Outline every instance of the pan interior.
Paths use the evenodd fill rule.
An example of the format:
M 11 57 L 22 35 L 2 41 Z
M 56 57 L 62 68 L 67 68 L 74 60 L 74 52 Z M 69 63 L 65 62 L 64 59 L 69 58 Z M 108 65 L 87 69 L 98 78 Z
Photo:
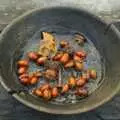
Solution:
M 88 95 L 92 94 L 101 84 L 103 79 L 102 78 L 104 74 L 104 67 L 102 60 L 102 56 L 100 56 L 99 52 L 96 48 L 92 42 L 87 36 L 82 33 L 85 37 L 86 37 L 87 41 L 84 46 L 84 47 L 77 44 L 74 39 L 74 34 L 79 32 L 81 31 L 71 30 L 70 30 L 64 27 L 58 26 L 51 26 L 50 29 L 47 25 L 47 27 L 43 27 L 34 34 L 31 39 L 30 39 L 26 42 L 25 46 L 20 49 L 20 53 L 18 57 L 18 53 L 16 51 L 16 55 L 15 55 L 17 59 L 16 60 L 22 59 L 26 58 L 26 53 L 30 51 L 36 51 L 38 47 L 39 49 L 41 37 L 41 32 L 45 31 L 47 32 L 51 32 L 55 37 L 58 45 L 61 40 L 65 40 L 68 41 L 73 48 L 73 49 L 77 51 L 78 50 L 84 49 L 88 54 L 86 61 L 84 62 L 85 66 L 86 69 L 91 68 L 96 69 L 97 73 L 97 79 L 95 80 L 90 79 L 88 83 L 84 86 L 88 91 Z M 85 97 L 76 97 L 76 95 L 74 95 L 72 91 L 69 91 L 68 93 L 62 96 L 59 96 L 53 100 L 50 101 L 51 104 L 67 104 L 76 103 L 80 101 L 80 100 L 84 98 Z M 68 69 L 70 70 L 63 70 L 62 73 L 62 78 L 64 83 L 68 82 L 67 81 L 67 77 L 72 75 L 76 76 L 80 76 L 81 74 L 81 72 L 74 71 L 73 69 Z M 41 84 L 45 83 L 45 80 L 40 78 L 39 82 L 36 85 L 27 87 L 28 91 L 28 93 L 32 95 L 33 97 L 37 97 L 35 96 L 33 96 L 31 91 L 35 88 L 39 87 Z M 40 66 L 39 66 L 32 62 L 30 64 L 29 70 L 27 71 L 32 72 L 38 70 L 42 70 L 45 68 Z M 56 81 L 52 81 L 51 84 L 55 85 L 56 83 Z M 14 67 L 16 67 L 15 65 Z M 16 61 L 15 62 L 16 64 Z

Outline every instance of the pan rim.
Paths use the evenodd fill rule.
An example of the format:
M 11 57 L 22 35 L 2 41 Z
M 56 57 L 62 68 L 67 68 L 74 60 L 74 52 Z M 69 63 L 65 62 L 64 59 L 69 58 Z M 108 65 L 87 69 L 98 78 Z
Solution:
M 12 93 L 12 96 L 25 105 L 31 107 L 29 108 L 33 108 L 39 111 L 41 111 L 54 114 L 76 114 L 86 112 L 96 108 L 101 105 L 105 103 L 110 100 L 114 95 L 115 97 L 115 94 L 119 91 L 120 87 L 120 82 L 119 84 L 111 94 L 111 95 L 108 96 L 100 102 L 99 103 L 92 105 L 94 106 L 83 108 L 85 109 L 79 109 L 79 108 L 75 110 L 66 110 L 68 111 L 62 110 L 64 111 L 58 110 L 54 110 L 50 108 L 47 108 L 40 106 L 35 105 L 28 101 L 23 99 L 24 98 L 21 98 L 19 94 L 14 93 L 13 95 Z M 48 10 L 46 9 L 51 9 L 51 8 L 53 9 L 58 8 L 56 9 L 61 8 L 66 8 L 76 10 L 80 10 L 78 11 L 84 12 L 92 16 L 97 20 L 106 25 L 109 24 L 103 20 L 95 15 L 91 13 L 86 11 L 86 10 L 74 8 L 75 7 L 60 7 L 56 6 L 58 7 L 52 7 L 42 8 L 42 9 L 40 8 L 34 9 L 27 12 L 15 19 L 8 25 L 5 28 L 2 32 L 0 36 L 0 45 L 2 41 L 2 38 L 3 40 L 5 34 L 10 30 L 13 25 L 17 24 L 17 22 L 18 22 L 30 15 L 38 11 L 44 10 L 44 9 Z M 9 89 L 4 82 L 2 76 L 0 76 L 1 77 L 0 82 L 4 88 L 8 91 L 9 91 Z M 118 29 L 113 25 L 111 25 L 111 28 L 116 31 Z M 120 39 L 120 35 L 119 35 L 116 33 L 118 36 Z

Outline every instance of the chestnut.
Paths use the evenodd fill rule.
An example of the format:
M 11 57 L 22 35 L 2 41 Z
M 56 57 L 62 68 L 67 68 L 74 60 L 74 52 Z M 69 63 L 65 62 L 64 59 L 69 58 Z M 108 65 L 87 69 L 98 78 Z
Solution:
M 36 60 L 38 58 L 38 54 L 35 52 L 28 52 L 28 56 L 30 60 Z
M 38 82 L 38 78 L 36 76 L 32 76 L 30 79 L 30 84 L 33 85 L 37 83 Z
M 28 60 L 19 60 L 17 63 L 17 64 L 19 67 L 24 66 L 24 67 L 28 66 L 29 62 Z
M 72 76 L 68 79 L 68 83 L 70 87 L 75 87 L 76 85 L 76 81 L 75 77 L 72 77 Z
M 40 89 L 42 92 L 46 89 L 50 89 L 50 87 L 51 89 L 50 84 L 46 84 L 48 83 L 45 84 L 40 87 Z
M 68 62 L 69 60 L 69 54 L 68 53 L 64 53 L 60 60 L 61 64 L 62 62 L 63 64 Z
M 52 96 L 51 95 L 51 90 L 49 89 L 45 89 L 43 92 L 43 98 L 46 100 L 50 100 Z
M 90 70 L 90 78 L 95 79 L 97 78 L 97 74 L 96 70 L 92 70 L 94 69 Z
M 37 59 L 37 64 L 41 65 L 45 63 L 47 59 L 48 58 L 44 56 Z
M 33 92 L 33 94 L 38 95 L 36 96 L 42 97 L 43 95 L 43 94 L 40 89 L 35 89 Z
M 79 79 L 77 79 L 76 85 L 79 86 L 84 86 L 86 83 L 85 78 L 84 80 L 81 76 Z
M 68 61 L 64 66 L 65 68 L 69 68 L 74 66 L 74 61 L 72 60 Z
M 84 69 L 84 64 L 81 62 L 75 61 L 75 69 L 80 71 Z
M 57 97 L 59 95 L 58 90 L 58 88 L 57 87 L 53 87 L 51 91 L 51 94 L 53 98 Z
M 64 84 L 62 87 L 62 93 L 65 93 L 69 91 L 69 85 L 68 84 Z
M 20 67 L 18 70 L 18 74 L 22 74 L 26 72 L 27 70 L 27 68 L 25 67 Z

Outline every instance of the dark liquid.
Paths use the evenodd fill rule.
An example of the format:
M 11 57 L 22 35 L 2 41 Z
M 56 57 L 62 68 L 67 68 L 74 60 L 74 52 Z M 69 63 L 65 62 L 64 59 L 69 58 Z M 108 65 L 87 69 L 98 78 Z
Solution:
M 99 53 L 92 42 L 90 40 L 86 38 L 87 40 L 87 42 L 83 45 L 85 46 L 80 46 L 73 38 L 74 31 L 70 32 L 60 33 L 56 31 L 54 31 L 53 34 L 55 37 L 58 45 L 61 40 L 65 40 L 68 41 L 73 48 L 73 49 L 77 51 L 80 50 L 84 50 L 88 53 L 86 61 L 84 62 L 85 66 L 85 69 L 92 68 L 96 70 L 97 72 L 97 79 L 95 80 L 90 79 L 88 83 L 84 86 L 88 91 L 88 95 L 89 95 L 97 89 L 100 85 L 102 81 L 103 72 L 103 63 L 101 61 L 101 57 Z M 73 103 L 79 102 L 82 97 L 77 97 L 73 92 L 75 91 L 70 90 L 69 92 L 64 95 L 61 96 L 61 95 L 54 99 L 50 101 L 53 104 Z M 39 46 L 41 37 L 41 31 L 38 31 L 33 37 L 26 45 L 24 48 L 24 52 L 22 58 L 24 58 L 25 57 L 27 52 L 32 51 L 36 51 Z M 65 84 L 67 81 L 69 76 L 73 75 L 76 76 L 76 77 L 81 75 L 81 72 L 78 72 L 73 69 L 66 70 L 62 69 L 62 79 L 64 82 Z M 30 64 L 29 71 L 30 72 L 32 72 L 38 70 L 42 70 L 45 68 L 43 67 L 37 66 L 36 64 L 31 62 Z M 39 85 L 45 83 L 45 80 L 40 78 L 39 83 L 37 83 L 37 85 L 29 87 L 29 91 L 31 95 L 31 90 L 36 87 L 37 87 L 41 86 Z M 51 84 L 54 85 L 56 84 L 56 81 L 51 81 Z

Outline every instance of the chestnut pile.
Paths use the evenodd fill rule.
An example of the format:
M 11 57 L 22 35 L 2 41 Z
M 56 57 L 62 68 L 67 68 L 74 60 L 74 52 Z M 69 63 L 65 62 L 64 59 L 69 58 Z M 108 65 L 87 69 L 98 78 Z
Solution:
M 33 85 L 37 84 L 41 77 L 48 81 L 44 84 L 40 85 L 40 87 L 38 88 L 34 88 L 32 91 L 33 94 L 37 96 L 41 97 L 46 100 L 49 100 L 58 96 L 63 95 L 68 92 L 68 91 L 73 89 L 74 90 L 74 94 L 78 96 L 86 96 L 88 95 L 88 91 L 84 88 L 85 84 L 91 79 L 95 79 L 97 78 L 97 74 L 96 70 L 92 69 L 88 69 L 86 70 L 84 66 L 84 62 L 87 58 L 87 54 L 84 50 L 76 51 L 71 50 L 71 47 L 68 41 L 62 40 L 59 45 L 60 49 L 52 56 L 44 56 L 40 54 L 37 52 L 31 51 L 27 53 L 27 59 L 23 59 L 18 61 L 17 64 L 18 69 L 17 74 L 18 72 L 20 82 L 24 85 L 28 86 L 29 85 Z M 78 77 L 74 76 L 69 76 L 67 82 L 63 84 L 62 80 L 60 79 L 59 72 L 61 68 L 59 67 L 61 66 L 66 70 L 71 68 L 77 71 L 81 72 L 81 75 Z M 37 71 L 30 73 L 29 74 L 28 69 L 31 61 L 32 62 L 33 62 L 39 66 L 43 66 L 45 68 L 44 71 Z M 75 35 L 75 40 L 81 44 L 83 45 L 86 40 L 84 37 L 79 34 L 77 35 Z M 54 85 L 51 85 L 51 80 L 56 80 L 58 84 Z M 51 63 L 51 67 L 46 67 L 46 63 L 49 63 L 47 62 Z M 58 63 L 58 67 L 53 67 L 54 65 L 54 63 Z M 52 60 L 52 64 L 51 62 Z

